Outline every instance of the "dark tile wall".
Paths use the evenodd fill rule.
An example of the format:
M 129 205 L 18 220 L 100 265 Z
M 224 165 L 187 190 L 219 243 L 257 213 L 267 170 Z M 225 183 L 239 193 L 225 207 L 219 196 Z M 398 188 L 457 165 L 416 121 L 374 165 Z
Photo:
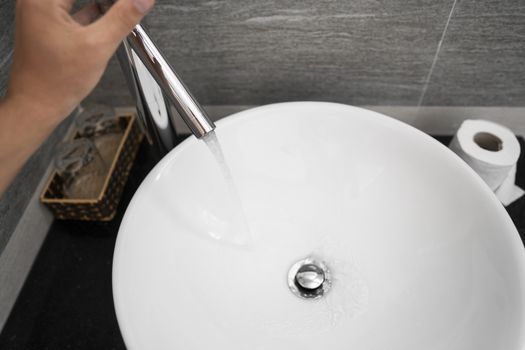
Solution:
M 0 96 L 2 96 L 5 92 L 13 51 L 13 44 L 14 28 L 13 24 L 15 1 L 11 0 L 0 0 Z
M 202 0 L 157 0 L 157 5 L 146 20 L 151 33 L 201 103 L 210 105 L 241 104 L 254 105 L 289 100 L 325 100 L 356 104 L 381 105 L 417 105 L 454 0 L 358 0 L 348 1 Z M 423 101 L 423 105 L 525 106 L 525 3 L 521 0 L 458 0 L 438 60 Z M 91 97 L 95 100 L 123 104 L 130 103 L 117 62 L 112 62 L 101 84 Z

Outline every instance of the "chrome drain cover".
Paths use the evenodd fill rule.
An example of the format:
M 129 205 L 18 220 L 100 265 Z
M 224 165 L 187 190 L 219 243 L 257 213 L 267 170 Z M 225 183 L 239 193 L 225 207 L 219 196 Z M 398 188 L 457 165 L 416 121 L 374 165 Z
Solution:
M 330 290 L 331 286 L 331 277 L 329 269 L 323 261 L 312 257 L 308 257 L 297 262 L 292 266 L 288 274 L 288 285 L 293 294 L 304 299 L 316 299 L 320 298 Z

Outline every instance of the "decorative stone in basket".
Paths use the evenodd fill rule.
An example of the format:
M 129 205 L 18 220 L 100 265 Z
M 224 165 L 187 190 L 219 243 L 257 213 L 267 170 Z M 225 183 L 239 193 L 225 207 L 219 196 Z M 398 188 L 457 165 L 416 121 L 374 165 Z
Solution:
M 77 128 L 65 152 L 74 153 L 83 148 L 95 147 L 96 151 L 95 160 L 91 157 L 87 165 L 64 161 L 53 171 L 40 197 L 41 202 L 50 208 L 56 218 L 67 220 L 110 221 L 114 217 L 126 182 L 143 137 L 142 131 L 134 114 L 112 116 L 121 132 L 114 133 L 110 136 L 94 137 L 95 128 L 91 127 L 80 128 L 77 122 Z M 76 171 L 70 171 L 73 167 Z

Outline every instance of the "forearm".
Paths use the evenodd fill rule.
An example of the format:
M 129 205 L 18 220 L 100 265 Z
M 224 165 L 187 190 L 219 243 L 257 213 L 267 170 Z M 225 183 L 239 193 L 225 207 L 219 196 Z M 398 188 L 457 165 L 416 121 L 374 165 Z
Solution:
M 49 135 L 64 116 L 56 114 L 57 112 L 39 106 L 37 101 L 25 101 L 21 98 L 11 97 L 0 102 L 0 196 L 3 194 L 9 184 L 14 178 L 26 161 Z

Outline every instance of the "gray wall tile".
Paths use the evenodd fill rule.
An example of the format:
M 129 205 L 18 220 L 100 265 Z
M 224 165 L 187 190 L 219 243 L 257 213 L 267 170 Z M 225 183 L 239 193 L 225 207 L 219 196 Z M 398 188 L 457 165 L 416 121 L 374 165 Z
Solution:
M 13 49 L 14 25 L 13 26 L 15 1 L 11 0 L 1 0 L 0 3 L 0 98 L 5 94 L 8 76 L 9 68 L 11 64 Z
M 206 1 L 159 1 L 146 21 L 151 33 L 176 69 L 202 104 L 212 105 L 237 104 L 260 104 L 289 100 L 327 100 L 358 104 L 382 104 L 413 105 L 417 103 L 422 84 L 432 60 L 453 0 L 315 1 L 284 1 L 262 0 L 228 1 L 224 0 Z M 128 102 L 120 87 L 125 86 L 120 72 L 112 63 L 104 79 L 92 98 L 104 101 Z
M 485 106 L 525 106 L 525 2 L 521 0 L 462 0 L 458 5 L 451 22 L 423 104 L 428 105 Z

